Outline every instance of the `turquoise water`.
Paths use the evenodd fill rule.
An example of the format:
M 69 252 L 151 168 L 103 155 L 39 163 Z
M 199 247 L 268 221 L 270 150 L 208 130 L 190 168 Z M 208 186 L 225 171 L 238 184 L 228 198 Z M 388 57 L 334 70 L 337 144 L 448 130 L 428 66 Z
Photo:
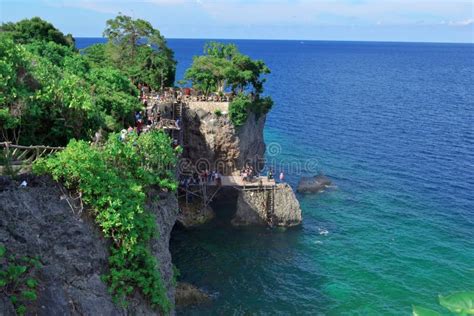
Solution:
M 316 161 L 310 170 L 286 170 L 288 181 L 295 186 L 299 177 L 319 170 L 332 178 L 337 187 L 318 195 L 299 196 L 304 218 L 302 227 L 284 232 L 261 229 L 234 229 L 227 224 L 233 209 L 228 205 L 219 205 L 219 219 L 207 227 L 187 232 L 175 231 L 172 240 L 173 259 L 182 273 L 182 278 L 213 294 L 212 305 L 178 311 L 184 315 L 251 315 L 255 314 L 342 315 L 409 315 L 412 303 L 441 311 L 436 302 L 436 295 L 474 288 L 474 45 L 382 43 L 270 41 L 236 41 L 242 50 L 254 57 L 264 59 L 272 70 L 265 90 L 275 99 L 275 106 L 268 117 L 265 133 L 266 143 L 279 143 L 282 153 L 268 158 L 286 162 L 298 162 L 304 166 L 307 160 Z M 203 40 L 169 40 L 179 62 L 178 79 L 190 62 L 192 55 L 200 53 Z

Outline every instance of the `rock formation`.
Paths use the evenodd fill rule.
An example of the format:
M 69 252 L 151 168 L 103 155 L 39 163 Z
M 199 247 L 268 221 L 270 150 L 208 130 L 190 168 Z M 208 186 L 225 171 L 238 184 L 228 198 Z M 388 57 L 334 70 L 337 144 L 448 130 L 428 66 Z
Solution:
M 78 215 L 69 206 L 59 185 L 46 177 L 27 177 L 28 186 L 20 189 L 18 183 L 3 177 L 0 182 L 0 242 L 11 252 L 19 256 L 38 256 L 43 265 L 37 272 L 36 277 L 39 281 L 38 299 L 31 308 L 32 314 L 45 315 L 130 315 L 157 314 L 137 293 L 131 300 L 127 308 L 123 308 L 113 302 L 106 286 L 99 277 L 107 271 L 108 261 L 108 244 L 92 219 L 87 216 L 87 210 Z M 159 230 L 159 238 L 152 243 L 152 250 L 158 260 L 162 276 L 168 290 L 168 298 L 174 303 L 175 289 L 172 280 L 172 269 L 171 256 L 168 248 L 170 232 L 175 222 L 177 213 L 177 202 L 174 195 L 162 193 L 157 200 L 158 192 L 150 192 L 147 204 L 148 208 L 155 213 Z M 0 302 L 0 315 L 14 315 L 13 306 L 3 293 Z
M 297 189 L 298 192 L 303 193 L 316 193 L 321 191 L 325 189 L 329 186 L 331 185 L 331 180 L 325 176 L 323 175 L 316 175 L 318 176 L 310 177 L 302 177 L 299 182 Z
M 257 117 L 254 113 L 250 113 L 244 125 L 237 127 L 233 125 L 225 111 L 217 111 L 213 112 L 204 104 L 199 107 L 186 107 L 183 114 L 184 128 L 184 148 L 183 157 L 189 159 L 193 166 L 201 170 L 206 169 L 213 170 L 218 168 L 225 176 L 237 170 L 250 163 L 258 168 L 262 166 L 266 146 L 263 137 L 263 132 L 266 116 Z M 298 202 L 291 188 L 287 185 L 278 185 L 275 191 L 274 202 L 269 202 L 273 197 L 269 191 L 258 193 L 252 191 L 240 192 L 237 202 L 237 213 L 232 221 L 234 225 L 259 225 L 294 226 L 301 223 L 301 210 Z M 194 223 L 193 218 L 204 219 L 209 217 L 202 214 L 194 214 L 182 208 L 183 223 L 189 220 Z M 269 203 L 275 205 L 274 210 L 269 210 Z
M 301 223 L 302 219 L 301 211 L 299 203 L 293 191 L 289 185 L 285 184 L 278 184 L 274 190 L 246 191 L 241 191 L 238 196 L 236 213 L 231 223 L 236 226 L 251 225 L 267 225 L 287 227 L 297 226 Z
M 228 115 L 210 112 L 200 108 L 186 108 L 183 116 L 184 126 L 184 141 L 185 145 L 183 157 L 188 158 L 194 164 L 198 164 L 201 169 L 205 161 L 209 162 L 209 170 L 217 168 L 226 175 L 235 168 L 240 169 L 247 161 L 256 162 L 257 159 L 262 158 L 265 152 L 265 144 L 263 138 L 263 130 L 265 122 L 265 115 L 258 118 L 254 114 L 250 114 L 246 123 L 242 126 L 236 127 L 230 122 Z
M 202 225 L 212 220 L 216 216 L 212 208 L 208 206 L 206 207 L 202 207 L 202 203 L 198 203 L 197 205 L 191 204 L 187 207 L 184 205 L 180 205 L 180 211 L 177 218 L 177 222 L 186 228 L 190 228 Z
M 179 307 L 186 307 L 186 306 L 202 304 L 211 302 L 211 297 L 198 288 L 188 283 L 179 282 L 176 289 L 176 306 Z

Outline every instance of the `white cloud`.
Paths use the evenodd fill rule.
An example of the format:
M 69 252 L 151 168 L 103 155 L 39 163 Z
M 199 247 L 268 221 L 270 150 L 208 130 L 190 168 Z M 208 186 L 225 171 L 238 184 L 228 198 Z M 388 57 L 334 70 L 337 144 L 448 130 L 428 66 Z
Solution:
M 450 21 L 448 24 L 452 26 L 467 26 L 474 25 L 474 19 L 471 18 L 469 19 L 457 21 Z
M 391 0 L 387 1 L 371 0 L 358 1 L 344 0 L 302 0 L 294 1 L 272 0 L 250 1 L 235 0 L 221 1 L 208 1 L 203 1 L 202 7 L 218 22 L 230 24 L 245 24 L 260 25 L 272 23 L 327 24 L 337 25 L 362 24 L 368 24 L 375 25 L 380 21 L 387 25 L 400 25 L 419 24 L 419 21 L 424 21 L 424 24 L 438 24 L 440 20 L 455 21 L 465 18 L 467 12 L 473 12 L 473 5 L 471 1 L 461 0 Z

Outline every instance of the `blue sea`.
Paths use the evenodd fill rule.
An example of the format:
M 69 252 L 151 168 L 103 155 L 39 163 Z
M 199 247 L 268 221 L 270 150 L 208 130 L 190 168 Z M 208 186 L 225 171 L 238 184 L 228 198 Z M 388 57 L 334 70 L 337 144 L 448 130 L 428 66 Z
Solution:
M 226 222 L 232 211 L 231 205 L 218 205 L 218 219 L 209 226 L 186 232 L 178 231 L 173 234 L 171 245 L 174 262 L 181 271 L 181 279 L 201 287 L 213 296 L 213 304 L 177 311 L 183 315 L 409 315 L 413 304 L 441 311 L 436 296 L 463 290 L 474 290 L 474 44 L 464 44 L 235 40 L 241 51 L 254 58 L 263 59 L 271 69 L 264 91 L 276 101 L 265 126 L 265 141 L 278 150 L 267 156 L 283 168 L 291 185 L 296 186 L 299 177 L 321 172 L 333 180 L 335 187 L 317 195 L 298 196 L 304 216 L 302 227 L 283 232 L 264 229 L 234 229 Z M 181 79 L 193 56 L 201 53 L 205 40 L 170 39 L 168 43 L 174 51 L 178 62 L 177 79 Z M 83 47 L 100 39 L 77 39 L 78 46 Z

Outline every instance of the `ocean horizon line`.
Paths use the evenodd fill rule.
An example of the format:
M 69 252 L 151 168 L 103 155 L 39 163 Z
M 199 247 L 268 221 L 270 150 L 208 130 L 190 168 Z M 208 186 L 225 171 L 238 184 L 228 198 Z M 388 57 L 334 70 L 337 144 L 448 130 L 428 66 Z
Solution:
M 307 39 L 263 39 L 235 38 L 200 38 L 170 37 L 166 37 L 167 40 L 198 40 L 221 41 L 231 41 L 235 40 L 240 41 L 270 41 L 293 42 L 325 42 L 323 43 L 332 42 L 355 43 L 374 43 L 407 44 L 439 44 L 474 45 L 474 41 L 472 42 L 445 42 L 415 41 L 401 41 L 379 40 L 329 40 Z M 105 37 L 99 36 L 74 36 L 74 38 L 79 39 L 106 39 Z

